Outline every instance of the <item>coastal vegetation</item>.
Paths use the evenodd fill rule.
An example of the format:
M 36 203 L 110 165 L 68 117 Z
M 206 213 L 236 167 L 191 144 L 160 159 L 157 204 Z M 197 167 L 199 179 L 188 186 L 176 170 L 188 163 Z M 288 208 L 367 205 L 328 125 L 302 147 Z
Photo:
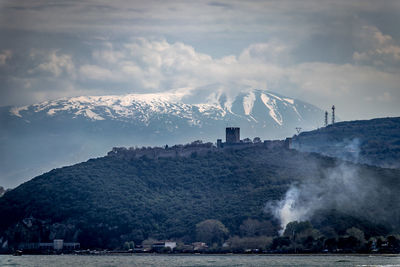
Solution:
M 0 221 L 0 238 L 3 248 L 6 241 L 8 249 L 16 248 L 22 242 L 44 242 L 59 238 L 71 242 L 79 242 L 82 248 L 120 249 L 151 240 L 175 240 L 180 247 L 197 242 L 205 242 L 208 252 L 227 251 L 243 252 L 248 251 L 294 252 L 341 251 L 365 251 L 377 248 L 398 249 L 399 215 L 395 208 L 400 199 L 399 170 L 395 170 L 345 163 L 350 166 L 356 166 L 361 177 L 372 179 L 379 185 L 377 192 L 385 192 L 380 199 L 367 202 L 360 209 L 373 211 L 375 204 L 388 211 L 391 218 L 365 217 L 361 214 L 338 209 L 320 209 L 306 222 L 301 221 L 289 223 L 281 236 L 281 225 L 277 217 L 265 208 L 267 202 L 282 199 L 291 185 L 302 182 L 312 177 L 323 177 L 329 169 L 336 168 L 342 161 L 312 153 L 304 153 L 279 147 L 270 149 L 261 145 L 238 149 L 213 150 L 207 153 L 193 153 L 187 157 L 176 157 L 162 158 L 105 156 L 72 166 L 56 169 L 37 177 L 6 193 L 0 200 L 0 214 L 4 215 Z

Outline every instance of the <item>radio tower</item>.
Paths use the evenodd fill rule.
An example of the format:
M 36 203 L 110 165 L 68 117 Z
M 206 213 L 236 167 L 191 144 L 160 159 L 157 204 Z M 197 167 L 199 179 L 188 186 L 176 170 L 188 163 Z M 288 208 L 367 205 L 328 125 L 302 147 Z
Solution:
M 332 124 L 336 123 L 335 122 L 335 107 L 333 104 L 332 109 Z
M 325 111 L 325 127 L 327 127 L 328 123 L 328 113 L 329 112 Z

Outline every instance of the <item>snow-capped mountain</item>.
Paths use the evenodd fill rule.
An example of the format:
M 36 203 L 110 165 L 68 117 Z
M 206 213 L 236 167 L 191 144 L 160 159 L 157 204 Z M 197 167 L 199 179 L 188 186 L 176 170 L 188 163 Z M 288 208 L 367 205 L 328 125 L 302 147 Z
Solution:
M 199 140 L 215 142 L 218 137 L 224 139 L 225 126 L 240 126 L 242 138 L 248 137 L 253 138 L 257 136 L 266 139 L 284 138 L 295 134 L 295 126 L 305 129 L 314 129 L 323 123 L 323 111 L 313 105 L 291 98 L 267 91 L 253 90 L 230 97 L 222 93 L 214 93 L 202 98 L 191 96 L 190 102 L 187 93 L 171 92 L 155 94 L 131 94 L 119 96 L 85 96 L 60 99 L 27 106 L 2 108 L 0 112 L 0 121 L 5 127 L 0 128 L 0 143 L 3 153 L 9 155 L 0 165 L 1 180 L 6 180 L 6 186 L 13 186 L 30 177 L 52 168 L 81 161 L 91 157 L 103 155 L 114 146 L 126 146 L 159 145 L 183 143 Z M 193 98 L 198 102 L 193 104 Z
M 22 107 L 14 107 L 9 110 L 11 114 L 24 120 L 28 123 L 36 117 L 51 119 L 68 116 L 72 119 L 85 119 L 92 122 L 110 120 L 147 127 L 154 122 L 170 125 L 172 121 L 166 120 L 165 116 L 181 120 L 189 126 L 196 126 L 200 128 L 212 121 L 221 121 L 240 125 L 244 123 L 252 123 L 252 128 L 257 127 L 265 128 L 270 127 L 277 129 L 293 128 L 291 124 L 295 123 L 312 128 L 321 120 L 320 114 L 321 110 L 309 104 L 290 98 L 266 91 L 255 90 L 250 92 L 238 94 L 232 101 L 228 101 L 225 95 L 221 95 L 213 102 L 198 104 L 187 104 L 183 102 L 184 95 L 172 93 L 148 94 L 131 94 L 120 96 L 85 96 L 60 99 Z M 260 131 L 260 135 L 284 137 L 279 129 L 265 133 Z M 210 132 L 210 137 L 215 133 Z
M 90 121 L 113 120 L 132 124 L 141 123 L 145 126 L 148 126 L 150 122 L 166 114 L 180 118 L 187 121 L 189 125 L 194 125 L 202 122 L 194 120 L 197 116 L 196 112 L 209 117 L 213 116 L 220 117 L 224 113 L 223 108 L 208 104 L 190 105 L 182 103 L 179 96 L 172 93 L 163 93 L 159 94 L 132 94 L 120 96 L 86 96 L 70 98 L 66 98 L 52 101 L 47 101 L 42 103 L 29 106 L 17 107 L 12 108 L 10 112 L 16 116 L 22 118 L 29 118 L 32 114 L 45 112 L 48 117 L 55 117 L 65 114 L 69 114 L 72 119 L 84 118 Z

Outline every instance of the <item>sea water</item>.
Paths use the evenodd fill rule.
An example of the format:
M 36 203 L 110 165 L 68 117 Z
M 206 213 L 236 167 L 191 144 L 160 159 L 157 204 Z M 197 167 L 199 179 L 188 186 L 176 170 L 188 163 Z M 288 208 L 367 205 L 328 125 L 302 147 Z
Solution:
M 20 256 L 4 255 L 0 255 L 0 266 L 82 266 L 86 267 L 95 266 L 105 267 L 120 266 L 183 266 L 191 267 L 210 266 L 219 266 L 223 267 L 228 266 L 400 266 L 400 255 L 177 255 L 143 254 L 141 255 L 109 255 L 97 256 L 75 255 L 24 255 Z

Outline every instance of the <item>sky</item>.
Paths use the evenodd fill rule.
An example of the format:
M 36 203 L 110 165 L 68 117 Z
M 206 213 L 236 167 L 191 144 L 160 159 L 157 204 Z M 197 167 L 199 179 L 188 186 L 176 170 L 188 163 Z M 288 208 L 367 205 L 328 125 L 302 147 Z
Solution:
M 79 1 L 75 0 L 53 1 L 0 1 L 0 106 L 25 105 L 58 98 L 85 95 L 115 95 L 133 93 L 161 92 L 180 89 L 196 92 L 216 83 L 229 93 L 237 90 L 264 89 L 311 103 L 323 109 L 329 109 L 333 103 L 336 107 L 336 113 L 342 120 L 367 119 L 377 117 L 400 116 L 400 1 L 355 1 L 345 0 L 319 1 L 280 0 L 274 1 L 156 1 L 152 0 L 140 1 Z

